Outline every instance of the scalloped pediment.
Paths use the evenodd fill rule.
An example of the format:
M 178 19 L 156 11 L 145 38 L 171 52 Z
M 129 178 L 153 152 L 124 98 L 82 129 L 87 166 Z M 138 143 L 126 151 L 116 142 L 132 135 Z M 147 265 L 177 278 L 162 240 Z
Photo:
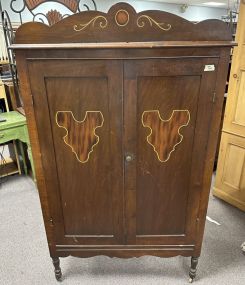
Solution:
M 118 3 L 110 8 L 108 13 L 96 11 L 86 11 L 72 15 L 64 19 L 50 27 L 41 23 L 24 23 L 16 32 L 16 43 L 20 44 L 57 43 L 76 43 L 99 42 L 133 42 L 156 41 L 231 41 L 232 37 L 231 33 L 227 25 L 223 22 L 219 20 L 208 20 L 194 24 L 176 15 L 167 12 L 150 10 L 137 13 L 131 5 L 124 3 Z

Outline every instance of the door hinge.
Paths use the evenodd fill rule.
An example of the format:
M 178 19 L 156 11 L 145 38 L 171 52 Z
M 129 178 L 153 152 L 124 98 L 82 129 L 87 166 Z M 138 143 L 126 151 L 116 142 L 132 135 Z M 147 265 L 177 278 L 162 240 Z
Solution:
M 216 92 L 214 92 L 213 95 L 212 102 L 214 103 L 216 100 Z

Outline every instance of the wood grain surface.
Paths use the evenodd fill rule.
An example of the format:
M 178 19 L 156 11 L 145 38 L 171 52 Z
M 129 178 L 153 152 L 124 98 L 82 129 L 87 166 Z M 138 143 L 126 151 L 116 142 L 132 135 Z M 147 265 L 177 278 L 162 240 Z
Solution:
M 171 117 L 169 119 L 163 120 L 158 110 L 153 110 L 151 111 L 145 111 L 142 115 L 142 122 L 143 126 L 150 129 L 150 133 L 147 137 L 147 141 L 153 148 L 156 154 L 159 161 L 162 162 L 167 162 L 170 158 L 171 153 L 175 151 L 175 148 L 183 141 L 183 136 L 180 132 L 181 128 L 188 126 L 190 119 L 190 114 L 188 110 L 173 110 Z
M 99 142 L 99 136 L 95 134 L 96 129 L 102 127 L 104 122 L 103 114 L 99 111 L 86 111 L 85 118 L 81 121 L 76 120 L 76 119 L 71 111 L 58 111 L 56 114 L 56 122 L 58 126 L 65 129 L 66 133 L 63 139 L 65 143 L 69 146 L 76 156 L 77 160 L 82 163 L 88 162 L 90 154 L 92 153 L 94 148 Z

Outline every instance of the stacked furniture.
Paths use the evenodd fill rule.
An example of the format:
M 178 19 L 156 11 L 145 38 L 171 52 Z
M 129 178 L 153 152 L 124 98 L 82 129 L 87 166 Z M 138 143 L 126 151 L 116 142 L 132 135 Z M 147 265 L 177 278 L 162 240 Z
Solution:
M 17 64 L 36 170 L 37 180 L 50 252 L 54 264 L 57 281 L 62 279 L 58 258 L 68 256 L 89 257 L 99 255 L 127 258 L 148 255 L 167 257 L 180 255 L 192 257 L 190 274 L 191 282 L 196 275 L 197 260 L 200 255 L 215 153 L 232 42 L 232 36 L 226 24 L 217 20 L 210 20 L 195 24 L 169 13 L 158 11 L 144 11 L 137 14 L 130 5 L 121 3 L 112 7 L 108 13 L 89 11 L 70 16 L 50 27 L 40 23 L 26 23 L 16 31 L 16 41 L 12 48 L 16 51 Z

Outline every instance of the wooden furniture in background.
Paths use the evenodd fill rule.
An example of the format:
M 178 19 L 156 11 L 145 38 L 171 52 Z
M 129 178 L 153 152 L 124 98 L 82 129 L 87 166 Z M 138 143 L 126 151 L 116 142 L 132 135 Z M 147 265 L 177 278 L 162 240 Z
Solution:
M 9 112 L 9 106 L 6 94 L 4 85 L 2 81 L 1 80 L 0 78 L 0 100 L 3 100 L 4 102 L 4 108 L 6 109 L 5 111 Z
M 0 23 L 0 55 L 1 75 L 4 81 L 4 85 L 0 80 L 0 101 L 4 99 L 4 104 L 1 104 L 2 112 L 6 112 L 23 109 L 24 108 L 18 107 L 20 101 L 21 101 L 18 95 L 18 87 L 13 85 L 13 83 L 17 77 L 11 76 L 11 71 L 15 70 L 15 56 L 8 51 L 6 43 L 11 43 L 11 38 L 13 38 L 16 29 L 19 24 L 17 23 L 11 23 L 6 11 L 2 13 L 1 10 L 1 15 L 2 23 Z M 14 140 L 7 140 L 7 144 L 1 145 L 1 152 L 6 146 L 8 149 L 9 157 L 1 157 L 2 160 L 0 160 L 1 167 L 0 176 L 6 176 L 14 174 L 22 174 L 23 171 L 21 166 L 20 157 L 22 158 L 24 171 L 26 175 L 27 171 L 26 157 L 27 155 L 22 142 Z M 3 131 L 7 131 L 12 137 L 16 137 L 11 132 L 16 130 L 11 128 L 7 128 Z M 6 127 L 6 123 L 0 123 L 0 132 Z M 32 166 L 32 173 L 35 181 L 35 173 Z M 11 114 L 10 122 L 6 122 L 11 124 L 12 118 Z M 22 123 L 23 118 L 19 117 L 17 118 L 21 118 L 20 123 Z M 4 29 L 6 33 L 6 38 L 4 35 Z M 1 139 L 1 143 L 6 140 Z M 5 114 L 1 115 L 5 117 Z M 33 164 L 31 161 L 31 167 Z M 1 136 L 3 135 L 1 132 Z
M 238 43 L 238 47 L 235 47 L 233 57 L 226 109 L 222 136 L 215 184 L 213 192 L 214 195 L 237 207 L 245 212 L 245 3 L 242 2 L 240 8 L 238 27 L 236 40 Z
M 21 174 L 21 170 L 19 157 L 18 154 L 17 145 L 15 141 L 11 142 L 10 143 L 10 139 L 6 145 L 8 148 L 9 156 L 8 158 L 4 158 L 0 157 L 0 166 L 1 164 L 0 176 L 2 177 L 15 174 Z M 3 107 L 4 111 L 9 112 L 9 102 L 5 91 L 5 87 L 2 81 L 0 79 L 0 100 L 3 100 L 3 105 L 0 106 Z M 0 123 L 0 131 L 1 131 L 3 123 Z M 1 148 L 1 152 L 2 151 L 4 147 L 2 144 Z M 2 134 L 0 132 L 0 141 L 1 139 Z
M 33 177 L 35 181 L 35 173 L 33 163 L 31 148 L 26 123 L 26 118 L 18 112 L 14 111 L 10 111 L 12 112 L 1 113 L 0 116 L 4 117 L 6 120 L 6 122 L 0 122 L 0 144 L 4 144 L 10 141 L 14 141 L 18 140 L 22 142 L 27 144 L 28 148 L 28 155 L 31 163 L 33 176 Z M 2 176 L 13 174 L 17 172 L 14 171 L 16 171 L 11 163 L 7 163 L 6 167 L 3 169 L 5 173 L 1 173 L 1 177 Z M 27 164 L 26 162 L 22 144 L 20 144 L 21 154 L 23 161 L 24 166 L 25 174 L 27 174 Z M 15 149 L 16 149 L 16 145 L 14 144 L 15 145 Z M 18 167 L 19 169 L 19 164 Z
M 39 23 L 29 23 L 22 26 L 16 31 L 16 42 L 12 47 L 16 52 L 17 64 L 37 175 L 37 180 L 50 252 L 54 265 L 57 280 L 61 280 L 59 257 L 69 256 L 88 257 L 99 255 L 127 258 L 148 255 L 167 257 L 179 255 L 192 257 L 190 276 L 191 282 L 196 275 L 197 262 L 201 249 L 215 153 L 230 54 L 232 36 L 226 24 L 217 20 L 205 21 L 195 25 L 175 15 L 158 11 L 145 11 L 137 14 L 130 5 L 121 3 L 114 6 L 106 13 L 91 11 L 73 15 L 50 27 Z
M 4 82 L 6 92 L 8 95 L 10 99 L 10 108 L 12 111 L 16 111 L 18 108 L 18 106 L 15 94 L 13 83 L 12 81 L 5 81 L 5 84 Z

